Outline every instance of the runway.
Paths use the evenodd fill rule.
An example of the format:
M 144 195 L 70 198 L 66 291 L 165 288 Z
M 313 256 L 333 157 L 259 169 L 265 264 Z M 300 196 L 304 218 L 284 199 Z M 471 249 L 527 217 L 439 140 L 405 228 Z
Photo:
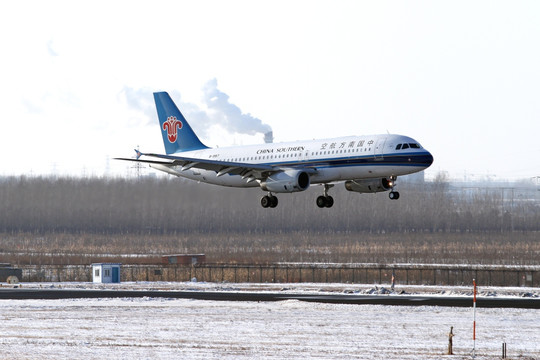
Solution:
M 429 296 L 407 295 L 366 295 L 344 294 L 310 294 L 267 292 L 242 292 L 220 291 L 183 291 L 149 290 L 82 289 L 48 289 L 0 288 L 0 299 L 73 299 L 96 298 L 156 298 L 233 301 L 270 302 L 289 300 L 296 300 L 308 302 L 340 304 L 356 304 L 413 306 L 472 307 L 472 296 Z M 477 299 L 477 307 L 488 308 L 517 308 L 540 309 L 540 298 L 499 297 L 478 297 Z

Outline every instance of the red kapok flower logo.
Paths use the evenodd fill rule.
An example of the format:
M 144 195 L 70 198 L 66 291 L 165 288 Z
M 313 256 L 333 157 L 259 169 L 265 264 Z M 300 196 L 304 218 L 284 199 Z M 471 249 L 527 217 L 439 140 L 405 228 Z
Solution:
M 167 131 L 168 140 L 172 143 L 174 143 L 177 139 L 177 130 L 182 128 L 182 122 L 177 119 L 177 118 L 173 116 L 169 116 L 165 122 L 163 124 L 162 128 Z

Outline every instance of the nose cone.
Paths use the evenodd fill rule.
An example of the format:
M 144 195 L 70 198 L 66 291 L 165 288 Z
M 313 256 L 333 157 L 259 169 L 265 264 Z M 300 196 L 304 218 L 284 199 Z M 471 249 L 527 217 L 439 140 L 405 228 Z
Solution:
M 433 164 L 434 159 L 431 153 L 429 152 L 427 152 L 424 159 L 424 163 L 426 167 L 426 168 L 430 166 L 431 166 L 432 162 Z

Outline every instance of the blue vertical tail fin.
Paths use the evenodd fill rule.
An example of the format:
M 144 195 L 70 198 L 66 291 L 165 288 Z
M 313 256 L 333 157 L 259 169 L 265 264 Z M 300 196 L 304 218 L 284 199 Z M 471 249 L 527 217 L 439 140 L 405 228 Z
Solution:
M 178 152 L 209 148 L 201 142 L 192 129 L 167 92 L 155 92 L 154 97 L 166 153 L 170 154 Z

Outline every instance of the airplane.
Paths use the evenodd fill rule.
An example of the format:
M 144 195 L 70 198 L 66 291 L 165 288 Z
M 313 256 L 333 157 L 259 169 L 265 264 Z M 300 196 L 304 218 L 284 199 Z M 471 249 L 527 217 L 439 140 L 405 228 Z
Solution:
M 401 194 L 394 190 L 397 177 L 422 171 L 432 164 L 434 157 L 415 140 L 406 136 L 391 134 L 360 136 L 348 136 L 336 138 L 220 148 L 210 148 L 202 143 L 167 92 L 155 92 L 154 97 L 166 154 L 144 153 L 137 150 L 136 158 L 117 158 L 115 159 L 148 163 L 151 168 L 173 175 L 211 184 L 232 187 L 258 187 L 268 193 L 259 200 L 263 208 L 275 208 L 278 204 L 278 198 L 273 194 L 306 191 L 312 184 L 322 184 L 324 193 L 316 198 L 316 205 L 321 208 L 331 208 L 335 200 L 327 193 L 336 183 L 343 182 L 348 191 L 363 193 L 374 193 L 388 191 L 390 200 L 398 200 Z

